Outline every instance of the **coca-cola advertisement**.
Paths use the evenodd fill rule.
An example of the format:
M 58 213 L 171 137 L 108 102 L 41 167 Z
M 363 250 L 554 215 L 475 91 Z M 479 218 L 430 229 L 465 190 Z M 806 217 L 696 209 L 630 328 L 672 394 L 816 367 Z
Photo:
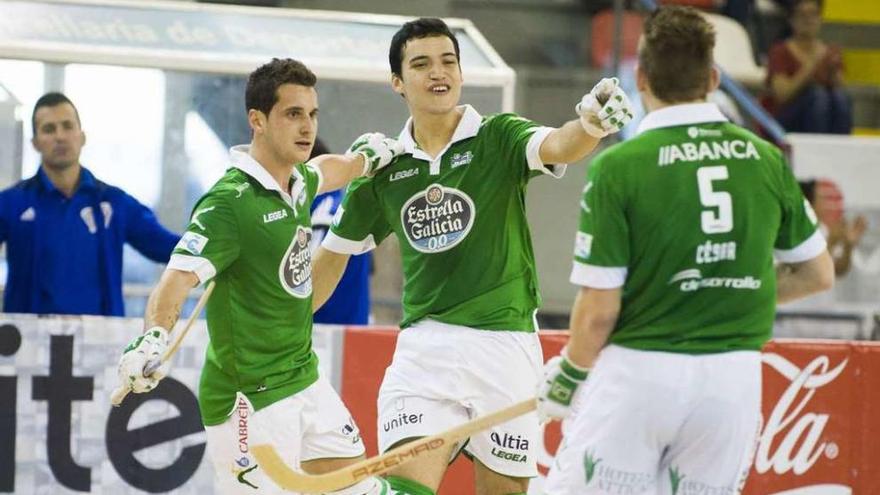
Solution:
M 868 494 L 880 493 L 880 482 L 870 468 L 871 460 L 878 463 L 876 435 L 880 421 L 868 387 L 872 380 L 876 384 L 880 346 L 871 344 L 849 344 L 841 342 L 792 341 L 774 341 L 768 344 L 763 355 L 763 423 L 756 447 L 754 464 L 744 493 L 756 495 L 821 495 Z

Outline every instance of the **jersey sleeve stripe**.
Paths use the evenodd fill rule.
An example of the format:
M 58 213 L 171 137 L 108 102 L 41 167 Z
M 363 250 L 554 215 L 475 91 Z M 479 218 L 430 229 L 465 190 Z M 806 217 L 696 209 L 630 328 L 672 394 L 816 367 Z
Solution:
M 173 254 L 170 258 L 167 268 L 194 273 L 198 277 L 200 282 L 204 283 L 213 278 L 216 274 L 216 269 L 212 263 L 207 258 L 178 254 Z
M 544 164 L 540 157 L 540 148 L 546 137 L 555 129 L 550 127 L 538 127 L 532 135 L 529 140 L 526 147 L 526 156 L 529 169 L 538 171 L 556 178 L 561 178 L 564 174 L 568 164 L 555 164 L 548 166 Z
M 358 255 L 370 251 L 376 247 L 372 233 L 364 239 L 360 241 L 354 241 L 340 237 L 331 230 L 327 234 L 322 243 L 323 247 L 331 251 L 342 254 Z
M 599 289 L 612 289 L 620 287 L 624 285 L 626 279 L 627 271 L 627 267 L 603 267 L 586 264 L 575 261 L 572 270 L 570 277 L 570 281 L 572 284 Z
M 825 238 L 818 228 L 813 235 L 799 245 L 791 249 L 785 250 L 775 249 L 774 254 L 777 260 L 786 263 L 797 263 L 807 261 L 820 255 L 826 249 L 827 245 Z

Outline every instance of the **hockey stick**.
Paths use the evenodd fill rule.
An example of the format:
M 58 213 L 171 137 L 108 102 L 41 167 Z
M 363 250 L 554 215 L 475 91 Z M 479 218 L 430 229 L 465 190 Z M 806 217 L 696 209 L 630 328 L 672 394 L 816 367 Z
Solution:
M 185 325 L 176 337 L 171 346 L 167 348 L 165 353 L 159 361 L 152 361 L 147 363 L 142 374 L 146 377 L 150 375 L 164 363 L 173 357 L 179 348 L 184 338 L 195 322 L 205 305 L 214 287 L 215 283 L 211 280 L 198 300 Z M 120 386 L 114 390 L 111 396 L 111 404 L 115 407 L 119 406 L 130 391 L 130 387 Z
M 274 447 L 269 444 L 252 445 L 252 452 L 260 466 L 275 483 L 286 490 L 311 494 L 329 492 L 350 486 L 369 477 L 385 473 L 396 467 L 423 456 L 436 449 L 451 445 L 480 431 L 505 422 L 534 410 L 537 404 L 536 399 L 529 399 L 486 416 L 478 418 L 441 433 L 401 445 L 381 455 L 361 461 L 334 471 L 318 475 L 310 475 L 291 469 L 278 454 Z

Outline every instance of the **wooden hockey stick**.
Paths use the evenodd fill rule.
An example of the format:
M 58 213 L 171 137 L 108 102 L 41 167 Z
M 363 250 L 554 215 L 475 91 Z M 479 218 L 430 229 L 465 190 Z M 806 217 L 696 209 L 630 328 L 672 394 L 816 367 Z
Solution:
M 318 475 L 310 475 L 291 469 L 278 454 L 274 447 L 269 444 L 254 445 L 251 450 L 259 465 L 276 484 L 289 491 L 312 494 L 334 491 L 352 485 L 369 477 L 383 474 L 401 465 L 423 456 L 436 449 L 451 445 L 476 433 L 535 410 L 537 403 L 535 399 L 529 399 L 491 414 L 470 421 L 445 432 L 407 443 L 390 450 L 384 454 L 364 460 L 334 471 Z
M 206 287 L 190 315 L 183 328 L 178 334 L 171 346 L 167 348 L 165 353 L 159 361 L 152 361 L 147 363 L 142 374 L 146 377 L 150 375 L 164 363 L 172 358 L 179 348 L 184 338 L 194 324 L 205 305 L 210 295 L 214 288 L 215 283 L 212 279 Z M 119 406 L 130 391 L 130 387 L 120 386 L 114 390 L 111 396 L 111 404 L 115 407 Z

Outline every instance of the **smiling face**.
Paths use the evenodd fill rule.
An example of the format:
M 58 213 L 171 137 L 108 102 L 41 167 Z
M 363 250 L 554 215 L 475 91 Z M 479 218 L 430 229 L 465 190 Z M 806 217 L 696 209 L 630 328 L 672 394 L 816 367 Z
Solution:
M 41 156 L 42 165 L 53 170 L 61 171 L 79 163 L 80 153 L 85 141 L 85 135 L 80 126 L 79 118 L 73 106 L 68 103 L 62 103 L 57 105 L 40 107 L 34 114 L 34 123 L 35 131 L 32 141 L 34 148 Z
M 408 39 L 402 50 L 401 74 L 392 74 L 392 89 L 405 98 L 410 111 L 414 115 L 422 113 L 433 114 L 445 114 L 453 111 L 458 104 L 461 96 L 462 76 L 458 58 L 452 40 L 445 35 Z
M 277 88 L 277 101 L 266 116 L 262 111 L 253 109 L 249 110 L 249 119 L 254 132 L 254 138 L 281 163 L 292 165 L 308 161 L 317 134 L 318 118 L 318 98 L 314 87 L 291 84 L 283 84 Z

